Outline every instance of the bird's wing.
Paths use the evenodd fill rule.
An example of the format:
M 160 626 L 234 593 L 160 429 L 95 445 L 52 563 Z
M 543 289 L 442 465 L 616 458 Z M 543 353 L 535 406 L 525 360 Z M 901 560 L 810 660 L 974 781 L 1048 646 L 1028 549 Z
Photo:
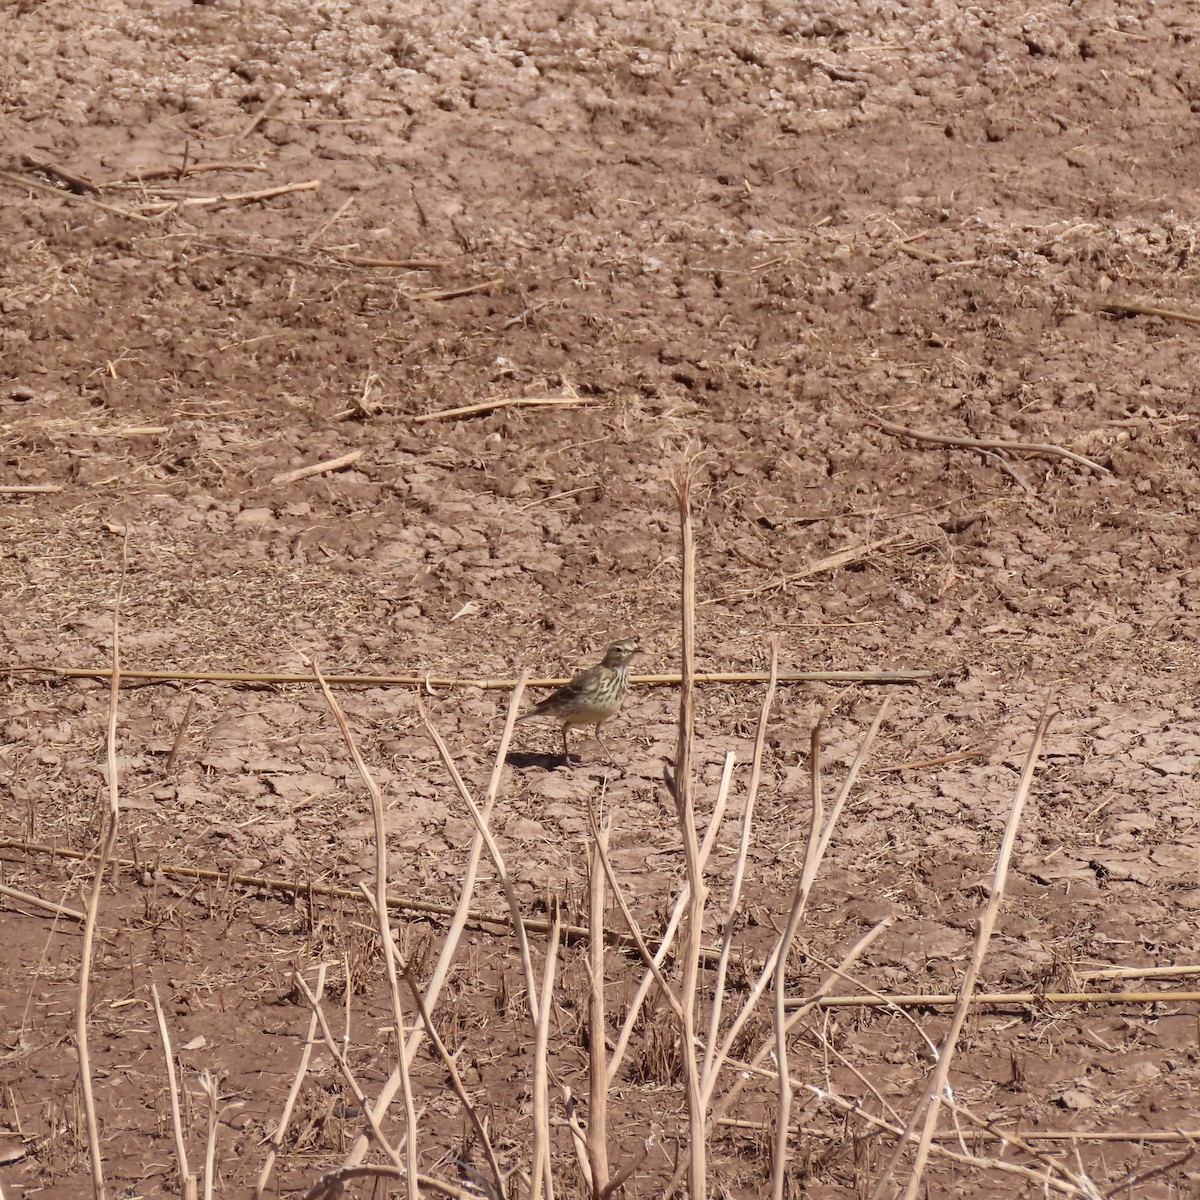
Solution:
M 538 703 L 522 717 L 542 715 L 548 712 L 555 712 L 563 705 L 569 703 L 589 688 L 599 668 L 590 668 L 573 677 L 569 682 L 557 689 Z

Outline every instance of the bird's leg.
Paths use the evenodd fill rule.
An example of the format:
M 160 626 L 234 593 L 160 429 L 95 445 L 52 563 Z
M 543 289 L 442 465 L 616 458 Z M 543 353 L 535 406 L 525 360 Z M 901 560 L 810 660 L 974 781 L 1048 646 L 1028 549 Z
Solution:
M 570 759 L 567 726 L 564 724 L 561 728 L 561 732 L 563 748 L 563 756 L 564 762 L 568 767 L 570 764 Z

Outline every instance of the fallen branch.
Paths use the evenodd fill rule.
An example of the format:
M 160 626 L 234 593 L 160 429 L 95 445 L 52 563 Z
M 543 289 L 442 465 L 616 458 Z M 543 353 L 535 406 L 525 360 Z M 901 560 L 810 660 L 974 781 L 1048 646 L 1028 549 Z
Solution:
M 111 214 L 135 221 L 149 222 L 150 218 L 144 215 L 107 204 L 91 197 L 60 188 L 33 178 L 0 170 L 0 181 L 6 182 L 14 186 L 46 192 L 58 197 L 97 208 Z
M 224 204 L 246 203 L 269 199 L 296 192 L 314 190 L 321 186 L 321 180 L 310 180 L 299 183 L 280 186 L 251 192 L 204 196 L 181 197 L 177 199 L 152 202 L 141 206 L 141 212 L 149 216 L 162 214 L 180 207 L 207 207 Z
M 1098 472 L 1108 474 L 1109 470 L 1097 462 L 1053 444 L 970 438 L 924 432 L 898 425 L 872 413 L 871 418 L 880 429 L 897 437 L 906 437 L 913 440 L 958 448 L 1022 453 L 1040 457 L 1056 457 L 1068 459 Z
M 10 485 L 0 486 L 0 494 L 9 495 L 44 494 L 56 494 L 65 491 L 64 485 Z
M 215 881 L 231 886 L 235 884 L 251 889 L 273 891 L 296 896 L 319 896 L 363 902 L 362 890 L 344 888 L 314 881 L 253 876 L 233 873 L 229 871 L 175 864 L 112 858 L 109 864 L 119 870 L 128 869 L 140 873 L 148 871 L 168 876 Z M 430 916 L 454 917 L 474 924 L 483 932 L 506 932 L 511 924 L 509 915 L 434 903 L 389 895 L 385 901 L 390 910 Z M 0 850 L 10 849 L 79 861 L 91 858 L 91 853 L 13 839 L 0 839 Z M 586 943 L 590 935 L 587 926 L 560 924 L 562 937 L 572 943 Z M 606 930 L 606 943 L 622 949 L 634 949 L 637 944 L 633 937 Z M 525 926 L 531 931 L 545 933 L 552 927 L 549 920 L 525 917 Z M 705 947 L 702 952 L 705 963 L 716 964 L 719 956 L 717 949 Z M 653 950 L 661 946 L 661 938 L 648 937 L 644 940 Z
M 195 174 L 228 171 L 247 171 L 264 172 L 268 169 L 265 164 L 233 160 L 190 164 L 184 163 L 174 166 L 166 166 L 137 169 L 135 174 L 105 183 L 103 187 L 115 187 L 138 186 L 147 181 L 169 178 L 179 180 Z
M 342 456 L 276 475 L 271 482 L 274 486 L 291 484 L 312 476 L 337 471 L 353 464 L 360 460 L 366 451 L 360 449 L 347 453 Z
M 1098 305 L 1098 311 L 1120 316 L 1138 315 L 1155 317 L 1166 320 L 1172 320 L 1194 325 L 1200 326 L 1200 315 L 1165 309 L 1159 307 L 1128 302 L 1110 301 Z
M 413 270 L 437 270 L 446 269 L 454 265 L 452 260 L 426 259 L 394 259 L 378 258 L 348 254 L 331 254 L 330 256 L 342 263 L 356 266 Z
M 845 548 L 813 563 L 799 571 L 790 573 L 754 587 L 741 589 L 702 601 L 702 605 L 721 603 L 730 599 L 750 597 L 860 562 L 880 549 L 897 546 L 903 551 L 915 550 L 929 544 L 929 539 L 898 533 L 887 537 Z M 780 674 L 779 680 L 783 682 L 787 676 Z
M 436 420 L 450 419 L 495 411 L 513 407 L 570 407 L 593 406 L 602 402 L 596 399 L 571 394 L 563 396 L 538 396 L 499 398 L 436 412 L 417 415 L 412 419 L 414 423 L 423 423 Z
M 81 922 L 86 920 L 86 914 L 80 911 L 62 906 L 25 892 L 0 883 L 0 894 L 11 899 L 40 909 L 58 916 L 62 916 Z
M 472 285 L 468 285 L 456 288 L 416 293 L 405 293 L 403 298 L 415 302 L 427 302 L 447 300 L 464 296 L 488 292 L 503 283 L 503 278 L 496 278 Z
M 26 169 L 39 171 L 67 187 L 72 192 L 79 195 L 87 194 L 100 195 L 100 188 L 91 181 L 64 169 L 51 162 L 36 159 L 26 155 L 21 155 L 21 165 Z
M 460 679 L 428 675 L 415 676 L 326 675 L 326 683 L 332 686 L 406 687 L 441 688 L 477 688 L 481 690 L 512 690 L 517 680 L 506 678 Z M 121 679 L 166 682 L 218 682 L 252 684 L 313 684 L 312 676 L 286 673 L 196 672 L 121 669 Z M 839 671 L 779 672 L 775 679 L 780 684 L 816 682 L 898 685 L 918 683 L 935 677 L 932 670 L 914 671 Z M 107 668 L 62 668 L 36 665 L 0 666 L 0 675 L 21 673 L 46 674 L 62 678 L 108 679 L 112 672 Z M 692 679 L 698 683 L 766 683 L 770 677 L 764 672 L 716 672 L 695 674 Z M 681 682 L 678 673 L 630 675 L 630 684 L 653 686 L 677 686 Z M 567 678 L 530 679 L 527 686 L 553 688 L 569 682 Z

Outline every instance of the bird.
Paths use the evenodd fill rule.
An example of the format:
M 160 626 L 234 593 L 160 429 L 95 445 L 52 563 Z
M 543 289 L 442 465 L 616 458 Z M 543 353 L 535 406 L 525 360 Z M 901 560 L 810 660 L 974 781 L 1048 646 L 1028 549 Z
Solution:
M 607 753 L 608 748 L 600 733 L 602 724 L 617 713 L 627 693 L 630 660 L 642 650 L 638 638 L 630 637 L 611 643 L 600 663 L 581 672 L 518 718 L 518 722 L 543 717 L 557 718 L 561 724 L 564 760 L 569 764 L 568 731 L 575 726 L 595 725 L 595 737 Z

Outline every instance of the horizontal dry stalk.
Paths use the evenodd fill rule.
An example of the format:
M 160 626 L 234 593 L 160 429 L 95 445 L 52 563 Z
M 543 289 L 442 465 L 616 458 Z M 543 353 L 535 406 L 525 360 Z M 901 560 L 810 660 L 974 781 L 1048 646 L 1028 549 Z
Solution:
M 86 913 L 47 901 L 35 895 L 4 885 L 0 884 L 0 895 L 56 915 L 82 922 L 86 919 Z
M 454 688 L 477 688 L 483 690 L 509 690 L 516 686 L 516 680 L 509 678 L 462 679 L 427 675 L 383 676 L 357 675 L 326 675 L 325 682 L 330 686 Z M 120 672 L 122 680 L 241 683 L 246 684 L 301 684 L 315 686 L 311 675 L 286 673 L 219 672 L 124 669 Z M 933 670 L 911 671 L 828 671 L 778 672 L 776 683 L 828 682 L 897 685 L 918 683 L 934 678 Z M 43 674 L 63 678 L 107 679 L 112 676 L 110 668 L 70 668 L 39 665 L 0 665 L 0 674 Z M 695 674 L 691 680 L 696 683 L 767 683 L 770 677 L 766 672 L 715 672 Z M 630 675 L 630 685 L 678 686 L 682 680 L 678 673 Z M 559 687 L 570 681 L 565 676 L 527 680 L 528 687 Z
M 1107 301 L 1097 305 L 1098 311 L 1120 316 L 1137 315 L 1151 316 L 1166 320 L 1172 320 L 1200 326 L 1200 315 L 1131 302 Z
M 1058 1004 L 1141 1004 L 1165 1001 L 1186 1002 L 1200 1002 L 1200 992 L 1142 991 L 1144 992 L 982 993 L 971 995 L 971 1007 Z M 827 996 L 817 1002 L 817 1008 L 850 1007 L 948 1007 L 958 1002 L 956 994 L 907 994 L 890 996 Z M 797 1008 L 812 1002 L 805 998 L 789 997 L 785 1002 L 786 1008 Z

